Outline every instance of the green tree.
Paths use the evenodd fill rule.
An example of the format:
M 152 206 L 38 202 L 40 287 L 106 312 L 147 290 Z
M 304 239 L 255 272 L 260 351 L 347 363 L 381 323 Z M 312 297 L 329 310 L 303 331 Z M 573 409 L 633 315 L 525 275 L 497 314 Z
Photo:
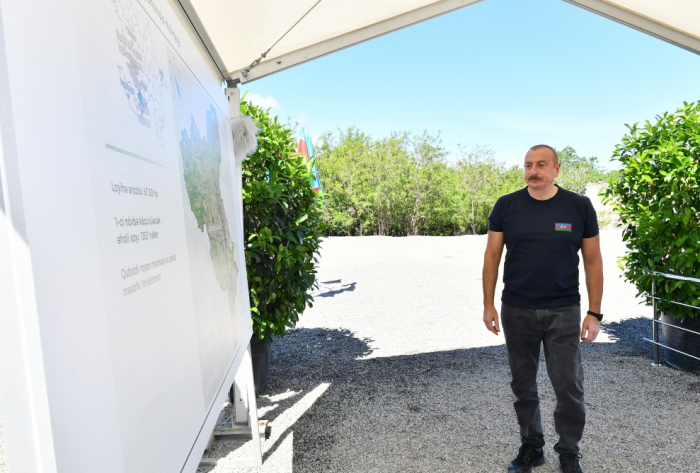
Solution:
M 460 147 L 455 160 L 449 160 L 439 137 L 426 133 L 416 136 L 406 132 L 394 133 L 389 138 L 373 139 L 352 126 L 335 137 L 331 134 L 323 135 L 316 147 L 319 172 L 324 185 L 323 217 L 330 235 L 457 235 L 467 233 L 478 234 L 487 232 L 490 212 L 498 197 L 525 187 L 522 166 L 507 167 L 496 161 L 493 151 L 481 146 L 468 151 Z M 597 182 L 605 178 L 595 158 L 580 157 L 572 147 L 566 147 L 561 151 L 562 171 L 559 182 L 563 187 L 584 194 L 587 182 Z
M 432 136 L 425 132 L 421 136 L 415 137 L 411 140 L 412 153 L 407 156 L 408 174 L 409 178 L 406 184 L 408 218 L 404 232 L 408 235 L 439 233 L 444 222 L 446 210 L 446 176 L 448 169 L 445 157 L 447 154 L 441 143 L 439 136 Z
M 566 189 L 584 196 L 587 183 L 600 182 L 605 180 L 605 174 L 601 167 L 597 157 L 585 157 L 578 155 L 575 149 L 570 146 L 566 146 L 561 150 L 557 152 L 561 166 L 559 177 L 557 179 L 557 184 Z
M 267 111 L 242 99 L 240 113 L 252 116 L 260 129 L 257 151 L 242 163 L 245 256 L 254 336 L 269 342 L 273 337 L 284 335 L 286 327 L 294 327 L 300 314 L 314 302 L 309 290 L 316 285 L 315 256 L 318 252 L 322 234 L 325 229 L 320 200 L 310 185 L 312 162 L 296 152 L 292 131 L 270 115 Z
M 369 154 L 373 144 L 367 135 L 354 128 L 350 128 L 345 132 L 341 132 L 339 139 L 335 140 L 330 133 L 321 136 L 320 143 L 316 146 L 317 164 L 320 173 L 323 177 L 324 197 L 324 218 L 329 228 L 329 233 L 347 235 L 362 234 L 364 223 L 374 220 L 370 214 L 373 209 L 371 198 L 366 187 L 367 167 L 371 162 Z

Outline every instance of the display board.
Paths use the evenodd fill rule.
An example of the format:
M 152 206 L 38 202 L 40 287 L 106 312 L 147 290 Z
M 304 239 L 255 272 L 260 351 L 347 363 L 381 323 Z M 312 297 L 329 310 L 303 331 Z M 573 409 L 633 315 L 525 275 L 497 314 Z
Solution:
M 169 472 L 194 471 L 252 332 L 243 249 L 240 165 L 233 155 L 228 103 L 218 75 L 178 6 L 166 0 L 46 0 L 39 2 L 0 0 L 0 101 L 2 197 L 0 241 L 1 308 L 0 408 L 4 422 L 10 471 L 109 472 Z

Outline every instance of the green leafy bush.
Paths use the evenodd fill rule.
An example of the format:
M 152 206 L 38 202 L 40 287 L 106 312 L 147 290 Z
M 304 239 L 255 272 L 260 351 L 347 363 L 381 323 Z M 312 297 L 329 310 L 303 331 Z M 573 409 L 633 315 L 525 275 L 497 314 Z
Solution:
M 245 254 L 254 336 L 269 342 L 275 337 L 284 335 L 286 327 L 294 327 L 300 314 L 314 302 L 309 290 L 316 286 L 316 259 L 325 225 L 322 221 L 320 199 L 311 186 L 311 162 L 295 151 L 295 141 L 292 130 L 278 122 L 277 117 L 272 118 L 266 110 L 242 100 L 240 113 L 252 116 L 260 129 L 257 151 L 242 163 Z
M 616 148 L 613 157 L 624 165 L 618 177 L 612 178 L 606 192 L 606 200 L 612 203 L 624 226 L 623 238 L 629 251 L 620 261 L 626 279 L 634 283 L 640 293 L 651 291 L 652 276 L 647 271 L 656 271 L 692 277 L 700 277 L 700 245 L 699 241 L 700 193 L 700 103 L 685 104 L 674 113 L 663 113 L 654 124 L 647 121 L 644 126 L 633 125 Z M 700 285 L 653 276 L 658 282 L 659 309 L 680 318 L 696 316 L 694 309 L 670 303 L 671 300 L 694 306 L 700 305 Z
M 562 150 L 558 150 L 559 161 L 561 164 L 560 174 L 556 181 L 563 188 L 581 195 L 585 195 L 586 185 L 590 183 L 600 182 L 605 180 L 605 174 L 601 167 L 597 157 L 587 157 L 581 156 L 570 146 L 566 146 Z
M 337 137 L 327 134 L 322 137 L 316 149 L 319 172 L 324 188 L 324 219 L 328 226 L 328 235 L 386 235 L 395 236 L 418 235 L 455 235 L 486 232 L 489 213 L 498 196 L 524 187 L 522 168 L 508 168 L 496 162 L 488 148 L 476 148 L 470 151 L 460 150 L 455 159 L 449 160 L 439 137 L 427 134 L 393 133 L 389 138 L 375 139 L 352 127 Z
M 487 147 L 476 147 L 470 150 L 460 147 L 451 157 L 438 136 L 432 136 L 427 133 L 413 135 L 407 132 L 394 133 L 388 138 L 374 139 L 353 126 L 335 136 L 325 133 L 316 147 L 318 168 L 324 189 L 323 214 L 330 235 L 387 235 L 394 236 L 417 235 L 454 235 L 487 233 L 490 210 L 500 196 L 525 187 L 522 164 L 508 166 L 497 161 L 492 150 Z M 579 156 L 572 147 L 567 146 L 559 152 L 562 168 L 558 183 L 568 190 L 583 194 L 587 183 L 605 180 L 606 176 L 596 158 Z

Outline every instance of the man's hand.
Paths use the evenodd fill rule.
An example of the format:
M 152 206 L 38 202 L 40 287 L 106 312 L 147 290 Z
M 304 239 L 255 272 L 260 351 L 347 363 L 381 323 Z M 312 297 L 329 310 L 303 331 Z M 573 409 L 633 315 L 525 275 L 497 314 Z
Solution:
M 494 306 L 484 309 L 483 320 L 485 324 L 487 329 L 496 335 L 498 335 L 500 331 L 498 313 Z
M 602 257 L 600 249 L 600 235 L 590 238 L 583 238 L 582 243 L 581 251 L 583 258 L 584 268 L 586 275 L 586 282 L 589 302 L 588 309 L 596 313 L 601 313 L 601 305 L 603 290 L 603 270 Z M 595 340 L 599 331 L 599 320 L 591 315 L 585 317 L 582 325 L 581 342 L 586 343 Z
M 484 264 L 482 273 L 484 300 L 484 305 L 483 320 L 488 330 L 497 335 L 500 331 L 498 313 L 494 305 L 494 295 L 498 274 L 498 270 L 502 253 L 504 246 L 504 236 L 503 232 L 495 232 L 489 229 L 488 234 L 487 246 L 484 257 Z
M 595 316 L 587 315 L 584 319 L 582 326 L 581 337 L 581 343 L 587 343 L 591 342 L 595 340 L 599 332 L 600 328 L 600 324 L 599 320 Z M 484 315 L 484 320 L 486 320 L 486 315 Z

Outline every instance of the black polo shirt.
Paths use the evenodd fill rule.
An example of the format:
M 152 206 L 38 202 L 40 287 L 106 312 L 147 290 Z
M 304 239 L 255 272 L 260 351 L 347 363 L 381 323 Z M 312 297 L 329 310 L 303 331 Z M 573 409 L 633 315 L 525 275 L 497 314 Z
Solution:
M 552 198 L 542 201 L 529 196 L 527 188 L 499 197 L 489 217 L 489 231 L 503 232 L 506 251 L 503 280 L 505 286 L 502 295 L 502 303 L 516 307 L 530 309 L 552 309 L 580 305 L 578 255 L 583 239 L 596 236 L 599 232 L 596 213 L 589 198 L 560 188 Z

